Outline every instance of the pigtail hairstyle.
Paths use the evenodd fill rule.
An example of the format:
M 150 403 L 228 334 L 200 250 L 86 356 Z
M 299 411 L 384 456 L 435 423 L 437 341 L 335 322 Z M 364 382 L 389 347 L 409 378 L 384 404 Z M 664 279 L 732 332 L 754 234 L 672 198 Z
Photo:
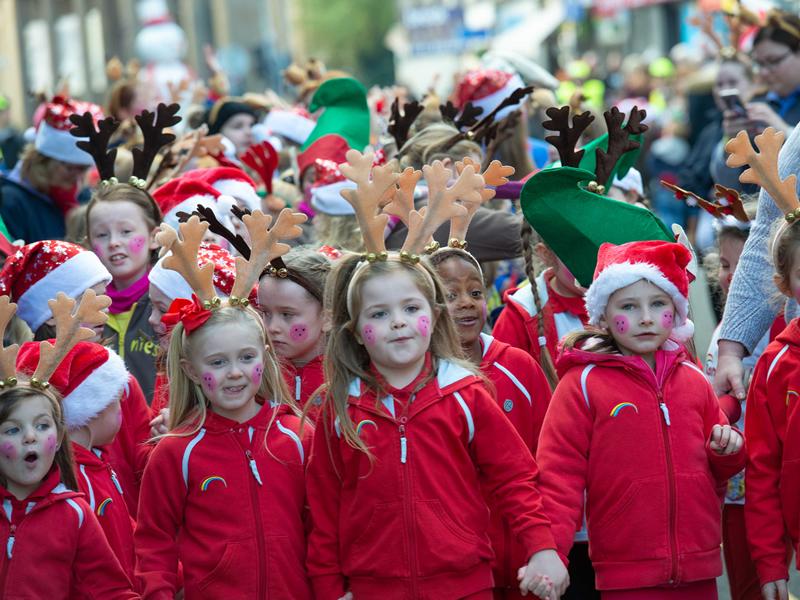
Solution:
M 438 277 L 427 261 L 421 261 L 415 265 L 397 260 L 377 261 L 353 278 L 354 273 L 361 260 L 361 256 L 353 254 L 340 259 L 334 267 L 326 285 L 325 296 L 325 305 L 330 312 L 332 324 L 325 355 L 324 371 L 327 384 L 322 419 L 324 426 L 328 423 L 328 409 L 334 412 L 342 436 L 350 446 L 371 456 L 369 450 L 358 435 L 347 410 L 350 383 L 357 378 L 373 389 L 380 389 L 379 383 L 369 369 L 370 359 L 366 349 L 357 340 L 355 334 L 360 306 L 361 287 L 370 277 L 398 272 L 404 272 L 410 275 L 432 308 L 434 315 L 434 326 L 432 330 L 430 347 L 434 374 L 441 359 L 457 363 L 474 374 L 476 369 L 464 359 L 456 330 L 447 310 L 444 290 Z M 352 315 L 348 309 L 347 299 L 349 295 L 353 300 Z M 350 285 L 356 288 L 347 292 Z
M 535 233 L 528 221 L 523 218 L 521 228 L 521 236 L 525 269 L 529 282 L 537 312 L 537 331 L 540 354 L 540 365 L 552 390 L 554 390 L 558 382 L 558 377 L 553 360 L 546 343 L 544 320 L 544 314 L 533 264 L 533 237 Z

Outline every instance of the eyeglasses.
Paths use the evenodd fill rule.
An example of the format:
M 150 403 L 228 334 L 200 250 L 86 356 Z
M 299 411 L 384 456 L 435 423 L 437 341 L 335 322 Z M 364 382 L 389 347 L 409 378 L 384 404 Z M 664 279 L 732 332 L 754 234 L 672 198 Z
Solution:
M 778 57 L 766 58 L 759 60 L 754 59 L 753 64 L 756 69 L 761 70 L 771 70 L 777 67 L 789 56 L 793 54 L 793 52 L 789 51 Z

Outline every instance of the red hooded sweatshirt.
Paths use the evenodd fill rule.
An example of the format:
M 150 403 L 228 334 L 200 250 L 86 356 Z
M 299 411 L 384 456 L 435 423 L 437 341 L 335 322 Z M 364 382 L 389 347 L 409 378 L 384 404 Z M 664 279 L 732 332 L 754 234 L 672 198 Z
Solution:
M 89 450 L 74 442 L 72 444 L 79 490 L 88 502 L 90 508 L 95 514 L 117 559 L 130 580 L 135 583 L 134 572 L 135 558 L 133 536 L 135 524 L 129 512 L 118 477 L 100 449 Z
M 542 370 L 533 358 L 524 351 L 497 340 L 486 334 L 480 334 L 483 353 L 481 371 L 493 385 L 492 395 L 530 451 L 531 455 L 535 456 L 540 432 L 551 394 L 550 387 Z M 492 512 L 489 534 L 495 554 L 493 565 L 495 587 L 504 589 L 510 592 L 519 593 L 517 570 L 528 560 L 523 546 L 514 538 L 510 523 L 502 518 L 490 501 Z
M 356 598 L 379 598 L 386 600 L 429 598 L 460 598 L 492 587 L 491 562 L 493 555 L 488 534 L 489 512 L 481 490 L 494 495 L 495 509 L 508 518 L 528 557 L 540 550 L 555 547 L 536 486 L 537 466 L 520 438 L 487 391 L 481 379 L 456 364 L 441 360 L 434 375 L 417 393 L 412 393 L 431 372 L 424 368 L 420 378 L 402 390 L 388 388 L 390 394 L 379 398 L 358 379 L 350 383 L 348 415 L 374 459 L 347 444 L 338 422 L 325 406 L 315 433 L 314 448 L 307 475 L 308 497 L 314 526 L 309 537 L 309 569 L 317 600 L 338 600 L 348 588 Z
M 531 287 L 527 286 L 508 290 L 504 295 L 505 307 L 495 323 L 492 334 L 497 339 L 527 352 L 540 363 L 540 351 L 537 311 Z M 543 310 L 546 344 L 551 356 L 555 359 L 557 355 L 558 342 L 567 334 L 576 331 L 582 330 L 588 319 L 583 297 L 569 297 L 561 296 L 552 289 L 551 283 L 554 273 L 551 269 L 536 278 L 536 282 Z
M 761 583 L 789 579 L 786 564 L 786 535 L 790 537 L 796 551 L 800 537 L 800 409 L 800 321 L 794 319 L 767 347 L 755 367 L 748 392 L 745 426 L 747 433 L 748 459 L 745 480 L 746 497 L 745 508 L 748 541 Z
M 323 361 L 325 356 L 319 355 L 300 368 L 288 361 L 282 362 L 282 371 L 289 390 L 295 400 L 300 407 L 304 408 L 310 397 L 324 382 Z
M 54 467 L 36 491 L 23 500 L 18 500 L 0 485 L 0 499 L 3 509 L 0 519 L 0 598 L 63 600 L 74 598 L 84 598 L 90 600 L 122 600 L 139 598 L 114 555 L 94 514 L 78 492 L 73 492 L 61 483 L 58 469 Z
M 306 552 L 304 467 L 312 433 L 308 425 L 300 438 L 300 420 L 287 405 L 271 406 L 267 403 L 252 419 L 242 424 L 209 411 L 202 427 L 194 434 L 163 437 L 150 456 L 143 478 L 135 539 L 137 558 L 136 573 L 143 586 L 143 595 L 149 599 L 173 599 L 177 588 L 178 560 L 183 564 L 185 600 L 212 598 L 250 598 L 260 600 L 274 598 L 311 599 L 310 587 L 304 567 Z
M 599 590 L 634 589 L 693 582 L 715 578 L 722 573 L 720 553 L 722 496 L 725 481 L 744 467 L 745 450 L 723 457 L 710 450 L 707 442 L 714 424 L 727 423 L 709 382 L 683 349 L 657 351 L 655 373 L 640 356 L 626 356 L 567 349 L 557 363 L 562 376 L 548 408 L 536 457 L 541 469 L 541 487 L 559 551 L 564 558 L 572 546 L 574 533 L 581 517 L 585 489 L 590 555 L 596 572 L 596 585 Z
M 125 495 L 131 516 L 135 519 L 138 505 L 140 483 L 149 452 L 145 443 L 150 437 L 150 427 L 151 413 L 139 384 L 135 378 L 131 375 L 122 397 L 121 405 L 122 413 L 122 425 L 113 443 L 109 445 L 107 461 L 113 466 Z

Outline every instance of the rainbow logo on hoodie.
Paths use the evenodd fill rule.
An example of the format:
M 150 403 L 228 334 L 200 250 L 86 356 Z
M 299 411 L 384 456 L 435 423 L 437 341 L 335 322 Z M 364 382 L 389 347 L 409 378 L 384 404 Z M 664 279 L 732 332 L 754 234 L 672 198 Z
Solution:
M 613 407 L 609 414 L 612 417 L 617 417 L 620 412 L 624 409 L 628 407 L 632 408 L 638 415 L 638 408 L 633 403 L 627 402 L 622 402 Z
M 374 421 L 367 419 L 368 420 L 364 420 L 360 421 L 356 427 L 356 431 L 357 435 L 360 435 L 362 430 L 365 426 L 370 425 L 377 429 L 377 425 Z
M 96 510 L 96 514 L 99 516 L 104 516 L 104 515 L 109 504 L 111 504 L 112 500 L 111 498 L 106 498 L 106 499 L 102 501 Z
M 202 492 L 205 492 L 214 481 L 220 481 L 227 489 L 227 484 L 224 478 L 220 476 L 210 476 L 204 480 L 201 484 L 200 488 Z

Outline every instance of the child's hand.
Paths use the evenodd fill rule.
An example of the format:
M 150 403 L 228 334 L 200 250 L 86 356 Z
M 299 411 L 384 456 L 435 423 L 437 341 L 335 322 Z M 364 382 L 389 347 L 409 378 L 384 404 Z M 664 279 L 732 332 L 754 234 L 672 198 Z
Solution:
M 350 592 L 346 592 L 345 595 L 338 599 L 341 600 L 353 600 L 353 594 Z
M 764 600 L 789 600 L 788 590 L 786 581 L 781 579 L 776 581 L 769 582 L 762 586 L 761 591 Z
M 169 418 L 169 408 L 162 408 L 156 417 L 151 420 L 149 424 L 151 429 L 150 432 L 151 437 L 155 437 L 160 435 L 164 435 L 169 432 L 167 425 Z
M 739 452 L 743 444 L 743 437 L 729 425 L 720 425 L 718 424 L 713 426 L 709 441 L 709 445 L 712 451 L 720 455 L 730 455 Z
M 558 600 L 558 596 L 556 596 L 552 581 L 545 575 L 538 574 L 533 577 L 527 591 L 522 592 L 523 597 L 529 592 L 541 600 Z M 522 567 L 520 570 L 518 575 L 523 577 L 527 567 Z
M 547 584 L 552 583 L 550 596 L 556 599 L 562 596 L 569 584 L 569 577 L 566 568 L 555 550 L 542 550 L 533 555 L 526 566 L 519 570 L 518 577 L 520 584 L 520 590 L 523 595 L 530 591 L 536 594 L 534 590 L 540 588 L 542 583 L 538 576 L 543 574 Z M 548 596 L 539 596 L 546 598 Z

